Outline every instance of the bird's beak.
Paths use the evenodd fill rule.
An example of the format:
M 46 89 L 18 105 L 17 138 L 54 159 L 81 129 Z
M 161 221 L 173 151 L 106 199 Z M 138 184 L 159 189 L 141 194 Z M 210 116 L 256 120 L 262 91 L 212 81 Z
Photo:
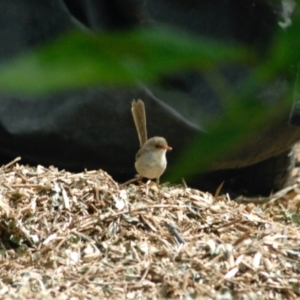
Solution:
M 169 151 L 172 150 L 172 147 L 168 146 L 166 146 L 163 148 Z
M 164 149 L 168 151 L 172 150 L 172 147 L 168 146 L 169 145 L 164 146 L 160 145 L 156 145 L 156 148 Z

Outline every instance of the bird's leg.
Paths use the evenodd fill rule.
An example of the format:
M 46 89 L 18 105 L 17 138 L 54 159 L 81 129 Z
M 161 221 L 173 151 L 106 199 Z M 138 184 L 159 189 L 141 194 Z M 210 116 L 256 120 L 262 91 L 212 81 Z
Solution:
M 137 177 L 131 179 L 122 184 L 119 185 L 120 188 L 130 184 L 131 183 L 137 182 L 138 181 L 142 181 L 142 177 L 141 176 L 137 176 Z

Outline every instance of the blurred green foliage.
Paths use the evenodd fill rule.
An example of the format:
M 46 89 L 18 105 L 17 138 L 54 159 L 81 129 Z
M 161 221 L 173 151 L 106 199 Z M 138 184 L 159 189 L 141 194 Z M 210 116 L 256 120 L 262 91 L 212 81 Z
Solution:
M 11 62 L 1 66 L 0 79 L 0 87 L 9 91 L 35 93 L 37 94 L 73 88 L 80 88 L 96 84 L 119 85 L 134 84 L 137 80 L 154 82 L 160 75 L 190 69 L 205 72 L 223 64 L 240 63 L 252 66 L 253 73 L 243 84 L 244 88 L 238 94 L 232 90 L 224 90 L 225 113 L 222 117 L 208 125 L 209 135 L 203 135 L 195 140 L 180 158 L 178 164 L 172 168 L 172 179 L 189 175 L 206 166 L 207 161 L 217 158 L 220 154 L 228 153 L 254 134 L 277 116 L 290 109 L 292 100 L 293 79 L 300 61 L 300 16 L 296 13 L 292 20 L 292 26 L 282 30 L 278 25 L 278 33 L 273 41 L 268 55 L 262 61 L 253 49 L 247 49 L 238 45 L 230 45 L 207 39 L 195 37 L 165 28 L 147 28 L 125 32 L 102 33 L 98 35 L 81 32 L 71 32 L 48 44 L 38 48 L 32 52 L 24 54 Z M 290 94 L 275 107 L 262 104 L 255 100 L 255 91 L 264 85 L 283 75 L 291 78 Z M 218 75 L 210 84 L 218 86 Z M 217 92 L 222 95 L 222 90 Z
M 250 51 L 244 48 L 222 44 L 212 40 L 196 38 L 161 27 L 157 28 L 147 28 L 130 31 L 104 33 L 97 35 L 77 31 L 68 33 L 50 44 L 42 46 L 33 52 L 27 53 L 5 66 L 1 66 L 0 79 L 0 87 L 14 91 L 37 93 L 42 93 L 72 88 L 81 88 L 89 85 L 104 84 L 116 84 L 121 85 L 134 83 L 138 80 L 155 81 L 159 74 L 190 68 L 200 70 L 208 69 L 218 63 L 246 61 L 251 59 Z

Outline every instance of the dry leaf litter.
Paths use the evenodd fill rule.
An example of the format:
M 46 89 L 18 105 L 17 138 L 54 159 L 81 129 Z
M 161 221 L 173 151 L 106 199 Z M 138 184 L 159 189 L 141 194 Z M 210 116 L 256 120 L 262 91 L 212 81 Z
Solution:
M 77 174 L 41 166 L 33 167 L 21 165 L 16 161 L 1 168 L 0 201 L 0 299 L 7 299 L 227 299 L 295 299 L 300 297 L 300 213 L 300 199 L 299 180 L 295 179 L 292 185 L 267 199 L 248 199 L 241 197 L 232 202 L 229 195 L 213 195 L 183 186 L 131 185 L 122 188 L 104 171 L 87 171 Z M 298 176 L 297 168 L 294 175 Z

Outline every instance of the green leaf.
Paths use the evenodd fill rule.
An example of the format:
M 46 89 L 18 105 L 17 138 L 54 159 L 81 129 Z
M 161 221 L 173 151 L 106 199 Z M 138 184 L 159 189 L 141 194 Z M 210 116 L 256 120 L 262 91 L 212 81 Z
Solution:
M 91 85 L 102 84 L 116 84 L 121 85 L 132 84 L 138 80 L 154 81 L 160 74 L 179 70 L 183 68 L 203 70 L 208 69 L 217 63 L 228 63 L 234 61 L 243 61 L 252 59 L 249 52 L 240 47 L 226 45 L 206 39 L 195 38 L 179 32 L 175 32 L 165 28 L 156 27 L 125 32 L 113 33 L 104 33 L 97 36 L 80 32 L 71 32 L 50 43 L 23 55 L 2 66 L 0 74 L 0 88 L 17 92 L 31 92 L 39 93 L 74 88 L 80 88 Z
M 287 95 L 273 106 L 266 105 L 256 98 L 255 93 L 257 88 L 267 82 L 257 78 L 253 75 L 248 81 L 249 85 L 244 87 L 243 91 L 239 94 L 232 94 L 231 99 L 227 99 L 226 107 L 223 115 L 209 124 L 207 124 L 207 131 L 210 134 L 201 134 L 195 138 L 177 160 L 177 163 L 173 166 L 169 167 L 169 175 L 167 179 L 174 182 L 183 177 L 189 179 L 192 175 L 205 172 L 207 168 L 211 168 L 217 165 L 219 158 L 223 158 L 239 149 L 243 146 L 247 145 L 247 142 L 268 129 L 277 118 L 288 114 L 292 103 L 291 93 Z

